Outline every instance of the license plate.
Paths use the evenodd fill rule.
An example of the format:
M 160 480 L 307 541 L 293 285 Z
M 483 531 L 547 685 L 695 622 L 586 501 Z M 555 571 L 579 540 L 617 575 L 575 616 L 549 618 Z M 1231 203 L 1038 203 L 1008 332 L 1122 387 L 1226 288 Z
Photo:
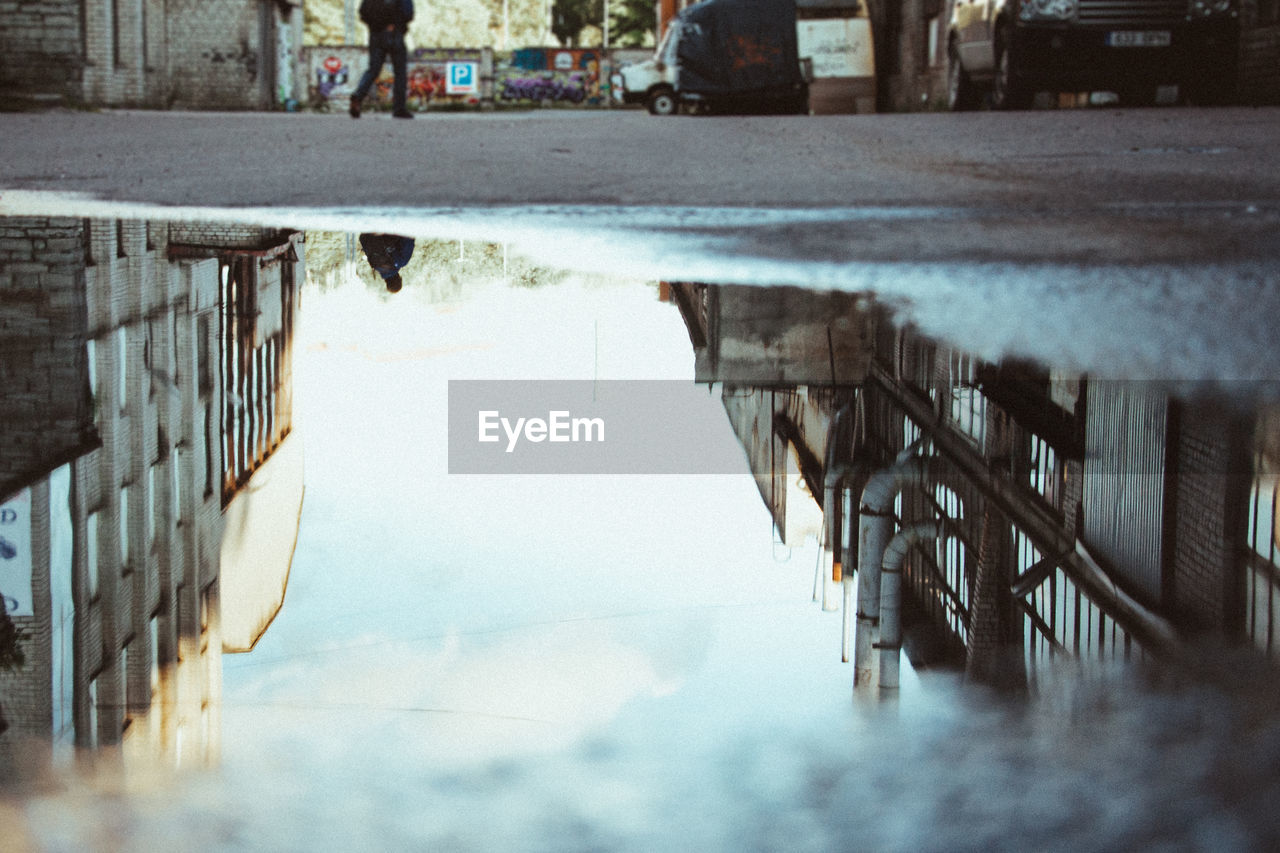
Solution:
M 1106 45 L 1114 47 L 1167 47 L 1171 45 L 1171 31 L 1112 31 L 1107 34 Z

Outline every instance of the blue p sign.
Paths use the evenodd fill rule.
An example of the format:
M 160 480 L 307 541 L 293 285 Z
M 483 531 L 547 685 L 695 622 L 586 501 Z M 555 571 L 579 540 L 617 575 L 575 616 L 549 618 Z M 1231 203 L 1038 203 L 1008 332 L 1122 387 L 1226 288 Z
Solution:
M 478 62 L 450 61 L 447 65 L 446 94 L 475 94 L 478 90 L 477 82 L 478 74 Z

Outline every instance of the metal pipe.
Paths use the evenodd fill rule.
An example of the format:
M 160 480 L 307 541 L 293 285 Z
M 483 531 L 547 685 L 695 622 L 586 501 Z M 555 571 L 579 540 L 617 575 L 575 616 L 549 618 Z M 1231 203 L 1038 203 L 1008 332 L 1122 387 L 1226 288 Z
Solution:
M 841 583 L 843 576 L 842 534 L 837 493 L 841 481 L 849 472 L 848 465 L 842 465 L 840 460 L 849 454 L 840 452 L 851 443 L 849 433 L 853 418 L 850 405 L 846 404 L 836 411 L 828 427 L 823 462 L 823 502 L 822 506 L 827 539 L 827 548 L 831 551 L 833 560 L 831 577 L 833 582 Z
M 855 587 L 855 573 L 845 573 L 842 579 L 843 597 L 842 620 L 842 662 L 846 663 L 850 662 L 850 648 L 852 637 L 853 592 Z M 852 486 L 846 482 L 843 491 L 843 526 L 845 531 L 852 531 L 854 527 L 855 504 Z
M 1041 553 L 1066 554 L 1061 566 L 1095 603 L 1125 628 L 1147 651 L 1167 657 L 1181 657 L 1186 653 L 1183 644 L 1168 621 L 1119 590 L 1078 541 L 1066 535 L 1059 520 L 1037 502 L 1023 499 L 1021 485 L 989 469 L 987 462 L 964 438 L 938 425 L 938 419 L 929 402 L 904 391 L 885 369 L 873 363 L 869 375 L 880 391 L 913 422 L 927 432 L 937 452 L 947 459 L 955 474 L 973 485 L 1017 527 L 1026 533 Z
M 909 484 L 926 482 L 933 464 L 931 458 L 912 457 L 904 459 L 905 451 L 893 465 L 872 475 L 863 491 L 859 514 L 858 587 L 854 650 L 855 675 L 854 688 L 871 685 L 873 679 L 872 652 L 878 640 L 881 591 L 880 571 L 886 548 L 893 534 L 894 523 L 893 510 L 894 498 Z M 917 441 L 909 450 L 919 446 Z
M 880 638 L 876 647 L 880 650 L 880 673 L 879 686 L 881 691 L 898 690 L 900 683 L 900 652 L 902 643 L 901 620 L 901 572 L 904 561 L 911 548 L 918 543 L 942 537 L 945 525 L 940 519 L 926 522 L 918 522 L 903 528 L 890 541 L 886 547 L 881 567 L 880 616 Z

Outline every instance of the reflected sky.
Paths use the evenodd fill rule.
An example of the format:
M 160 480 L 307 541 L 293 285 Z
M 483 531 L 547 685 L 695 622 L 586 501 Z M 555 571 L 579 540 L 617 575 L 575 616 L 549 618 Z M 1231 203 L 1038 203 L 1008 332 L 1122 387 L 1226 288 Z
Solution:
M 612 720 L 628 703 L 696 690 L 722 627 L 752 623 L 763 638 L 810 609 L 816 550 L 778 545 L 744 460 L 739 476 L 464 477 L 447 475 L 447 381 L 460 378 L 693 379 L 686 330 L 675 307 L 658 301 L 656 284 L 569 277 L 542 287 L 513 286 L 499 279 L 473 279 L 462 296 L 440 300 L 412 285 L 388 300 L 361 281 L 306 294 L 296 353 L 296 421 L 306 440 L 307 491 L 287 606 L 252 655 L 225 661 L 228 708 L 238 700 L 343 707 L 359 696 L 358 707 L 435 715 L 406 725 L 450 730 L 452 737 L 426 737 L 417 747 L 475 761 L 497 753 L 574 746 Z M 718 652 L 747 661 L 767 659 L 757 644 Z M 816 679 L 810 689 L 842 702 L 846 690 Z M 672 435 L 680 436 L 682 420 L 704 414 L 672 411 Z M 721 412 L 719 399 L 709 394 L 695 401 Z M 721 415 L 722 442 L 736 441 Z

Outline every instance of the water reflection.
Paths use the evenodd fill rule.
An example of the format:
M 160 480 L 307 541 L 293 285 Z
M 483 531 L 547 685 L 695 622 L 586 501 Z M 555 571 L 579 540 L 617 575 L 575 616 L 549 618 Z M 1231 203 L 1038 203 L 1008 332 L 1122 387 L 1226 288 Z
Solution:
M 3 299 L 5 509 L 28 535 L 30 567 L 6 558 L 2 583 L 27 662 L 0 678 L 6 765 L 27 778 L 0 810 L 0 834 L 32 847 L 120 844 L 138 849 L 178 835 L 194 847 L 307 849 L 318 846 L 555 849 L 751 848 L 844 849 L 855 839 L 876 849 L 1264 847 L 1279 834 L 1265 805 L 1276 794 L 1274 674 L 1257 659 L 1270 655 L 1276 608 L 1275 416 L 1259 383 L 1228 399 L 1221 388 L 1098 379 L 1013 358 L 979 360 L 980 341 L 928 339 L 866 295 L 704 284 L 606 281 L 538 268 L 494 245 L 417 239 L 393 299 L 354 235 L 131 222 L 11 220 Z M 447 382 L 462 379 L 663 379 L 709 389 L 665 415 L 671 441 L 741 447 L 740 474 L 716 476 L 448 477 Z M 71 745 L 121 755 L 131 772 L 83 777 L 58 773 L 52 795 L 30 781 Z M 899 641 L 906 651 L 897 705 L 872 702 Z M 146 753 L 217 769 L 174 777 L 138 775 Z M 1177 673 L 1147 683 L 1106 663 L 1181 660 Z M 1263 652 L 1201 657 L 1187 642 L 1198 633 Z M 1011 704 L 958 686 L 963 678 L 1030 694 Z M 874 567 L 883 570 L 874 598 L 859 587 Z M 902 554 L 896 597 L 885 554 Z
M 24 663 L 0 677 L 0 699 L 9 728 L 0 742 L 8 776 L 22 778 L 66 757 L 70 748 L 118 750 L 127 761 L 163 755 L 177 765 L 210 763 L 220 752 L 221 653 L 251 648 L 282 602 L 301 499 L 301 458 L 291 432 L 290 364 L 297 283 L 303 279 L 302 234 L 269 229 L 97 220 L 25 219 L 5 223 L 4 298 L 3 522 L 14 551 L 5 555 L 2 585 Z
M 1277 582 L 1274 444 L 1276 383 L 1168 383 L 1089 377 L 1010 357 L 994 364 L 893 323 L 881 307 L 858 295 L 675 282 L 668 286 L 694 342 L 698 382 L 722 384 L 724 405 L 782 537 L 821 536 L 846 611 L 858 589 L 859 680 L 876 681 L 870 649 L 877 648 L 881 674 L 900 641 L 882 642 L 881 621 L 887 601 L 920 630 L 918 665 L 935 656 L 963 660 L 969 676 L 991 682 L 1023 684 L 1057 656 L 1102 660 L 1176 654 L 1188 633 L 1247 638 L 1268 657 L 1275 651 Z M 899 546 L 903 593 L 882 592 L 877 575 L 895 543 Z
M 413 254 L 415 242 L 412 238 L 402 235 L 371 233 L 361 233 L 359 237 L 360 245 L 370 265 L 385 281 L 388 292 L 395 293 L 401 289 L 402 281 L 400 270 L 407 266 Z

